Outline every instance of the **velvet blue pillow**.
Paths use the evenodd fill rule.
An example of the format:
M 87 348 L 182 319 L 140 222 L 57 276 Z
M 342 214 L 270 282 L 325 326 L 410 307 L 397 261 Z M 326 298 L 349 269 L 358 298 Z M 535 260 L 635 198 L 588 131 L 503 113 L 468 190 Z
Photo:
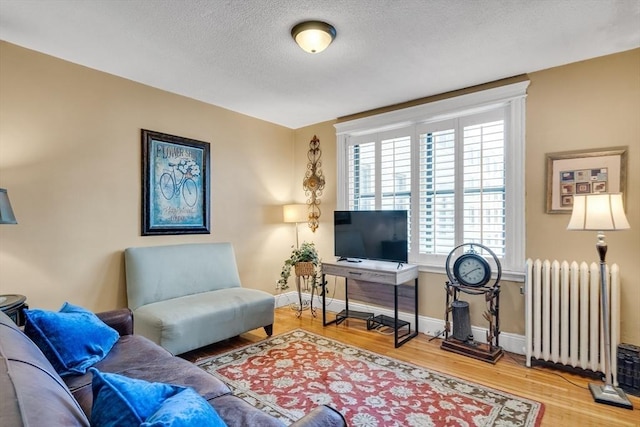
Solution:
M 226 425 L 218 414 L 203 397 L 198 394 L 191 388 L 188 388 L 165 400 L 158 410 L 145 421 L 140 427 L 226 427 Z
M 226 427 L 226 425 L 212 407 L 199 395 L 193 389 L 162 383 L 153 383 L 142 380 L 134 379 L 117 374 L 103 373 L 94 368 L 89 368 L 93 375 L 92 387 L 93 395 L 93 404 L 91 416 L 91 426 L 97 427 Z
M 104 323 L 92 312 L 80 307 L 65 302 L 59 312 L 34 309 L 24 311 L 26 319 L 24 332 L 41 350 L 61 377 L 86 373 L 87 369 L 105 357 L 119 338 L 118 332 Z
M 118 374 L 103 373 L 94 368 L 89 368 L 93 375 L 92 385 L 93 401 L 91 416 L 91 425 L 95 427 L 137 427 L 156 411 L 166 399 L 180 392 L 186 388 L 162 383 L 153 383 L 142 380 L 129 378 Z

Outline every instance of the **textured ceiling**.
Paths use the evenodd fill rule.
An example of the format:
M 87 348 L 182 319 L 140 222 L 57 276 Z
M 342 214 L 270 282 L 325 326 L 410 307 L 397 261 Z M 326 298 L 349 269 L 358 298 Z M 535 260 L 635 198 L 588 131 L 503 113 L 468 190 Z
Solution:
M 0 39 L 99 70 L 285 126 L 296 128 L 383 106 L 639 47 L 640 43 L 640 0 L 251 0 L 55 0 L 0 0 Z M 314 56 L 301 50 L 290 37 L 291 26 L 306 19 L 324 20 L 336 26 L 337 38 L 327 50 Z

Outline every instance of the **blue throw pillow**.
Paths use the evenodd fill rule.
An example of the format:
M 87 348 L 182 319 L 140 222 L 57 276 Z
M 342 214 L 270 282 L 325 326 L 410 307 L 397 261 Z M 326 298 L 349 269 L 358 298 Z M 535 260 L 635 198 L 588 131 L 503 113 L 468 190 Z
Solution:
M 86 373 L 87 369 L 105 357 L 119 338 L 118 332 L 104 323 L 92 312 L 80 307 L 65 302 L 59 312 L 34 309 L 24 311 L 26 319 L 24 332 L 41 350 L 61 377 Z
M 182 391 L 185 388 L 161 383 L 152 383 L 142 380 L 129 378 L 118 374 L 103 373 L 94 368 L 89 368 L 93 375 L 92 385 L 93 401 L 91 416 L 91 425 L 95 427 L 137 427 L 156 411 L 166 399 Z
M 211 405 L 191 388 L 188 388 L 165 400 L 158 410 L 145 421 L 140 427 L 226 427 L 225 423 Z
M 96 427 L 198 427 L 227 427 L 223 421 L 207 401 L 190 388 L 161 383 L 153 383 L 142 380 L 129 378 L 118 374 L 103 373 L 94 368 L 90 368 L 93 375 L 92 387 L 93 395 L 93 404 L 91 416 L 91 426 Z

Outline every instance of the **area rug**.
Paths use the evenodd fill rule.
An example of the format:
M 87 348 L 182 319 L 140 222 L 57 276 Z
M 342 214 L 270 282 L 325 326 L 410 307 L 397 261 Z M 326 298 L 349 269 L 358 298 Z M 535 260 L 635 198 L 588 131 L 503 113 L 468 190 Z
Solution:
M 539 426 L 545 407 L 540 403 L 466 381 L 335 341 L 303 330 L 298 329 L 266 340 L 207 359 L 198 363 L 200 367 L 229 385 L 234 394 L 289 425 L 319 405 L 326 404 L 340 410 L 351 427 L 393 426 Z

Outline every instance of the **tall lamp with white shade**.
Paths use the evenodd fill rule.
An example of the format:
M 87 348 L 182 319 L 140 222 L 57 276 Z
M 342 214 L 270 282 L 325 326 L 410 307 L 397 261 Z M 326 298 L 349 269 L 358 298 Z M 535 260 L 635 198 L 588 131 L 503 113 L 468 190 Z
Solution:
M 299 232 L 298 228 L 299 224 L 308 222 L 309 218 L 308 208 L 306 204 L 292 204 L 283 206 L 283 221 L 286 223 L 295 223 L 296 231 L 296 249 L 299 249 Z M 291 305 L 298 312 L 298 316 L 301 316 L 302 311 L 310 307 L 315 317 L 315 312 L 312 306 L 312 301 L 303 301 L 301 292 L 302 288 L 301 284 L 300 277 L 296 275 L 296 286 L 298 293 L 299 305 Z
M 623 390 L 613 385 L 611 367 L 610 320 L 606 279 L 606 266 L 605 259 L 607 248 L 604 231 L 611 231 L 629 229 L 630 227 L 624 212 L 622 194 L 603 194 L 575 195 L 574 199 L 572 215 L 567 229 L 577 231 L 598 231 L 596 247 L 600 260 L 601 313 L 603 329 L 605 352 L 604 356 L 605 366 L 605 385 L 590 383 L 589 387 L 595 402 L 612 405 L 629 409 L 634 409 Z
M 299 238 L 298 223 L 306 223 L 309 219 L 308 208 L 306 204 L 292 204 L 288 205 L 283 205 L 283 221 L 286 223 L 295 223 L 296 227 L 296 248 L 299 248 Z

